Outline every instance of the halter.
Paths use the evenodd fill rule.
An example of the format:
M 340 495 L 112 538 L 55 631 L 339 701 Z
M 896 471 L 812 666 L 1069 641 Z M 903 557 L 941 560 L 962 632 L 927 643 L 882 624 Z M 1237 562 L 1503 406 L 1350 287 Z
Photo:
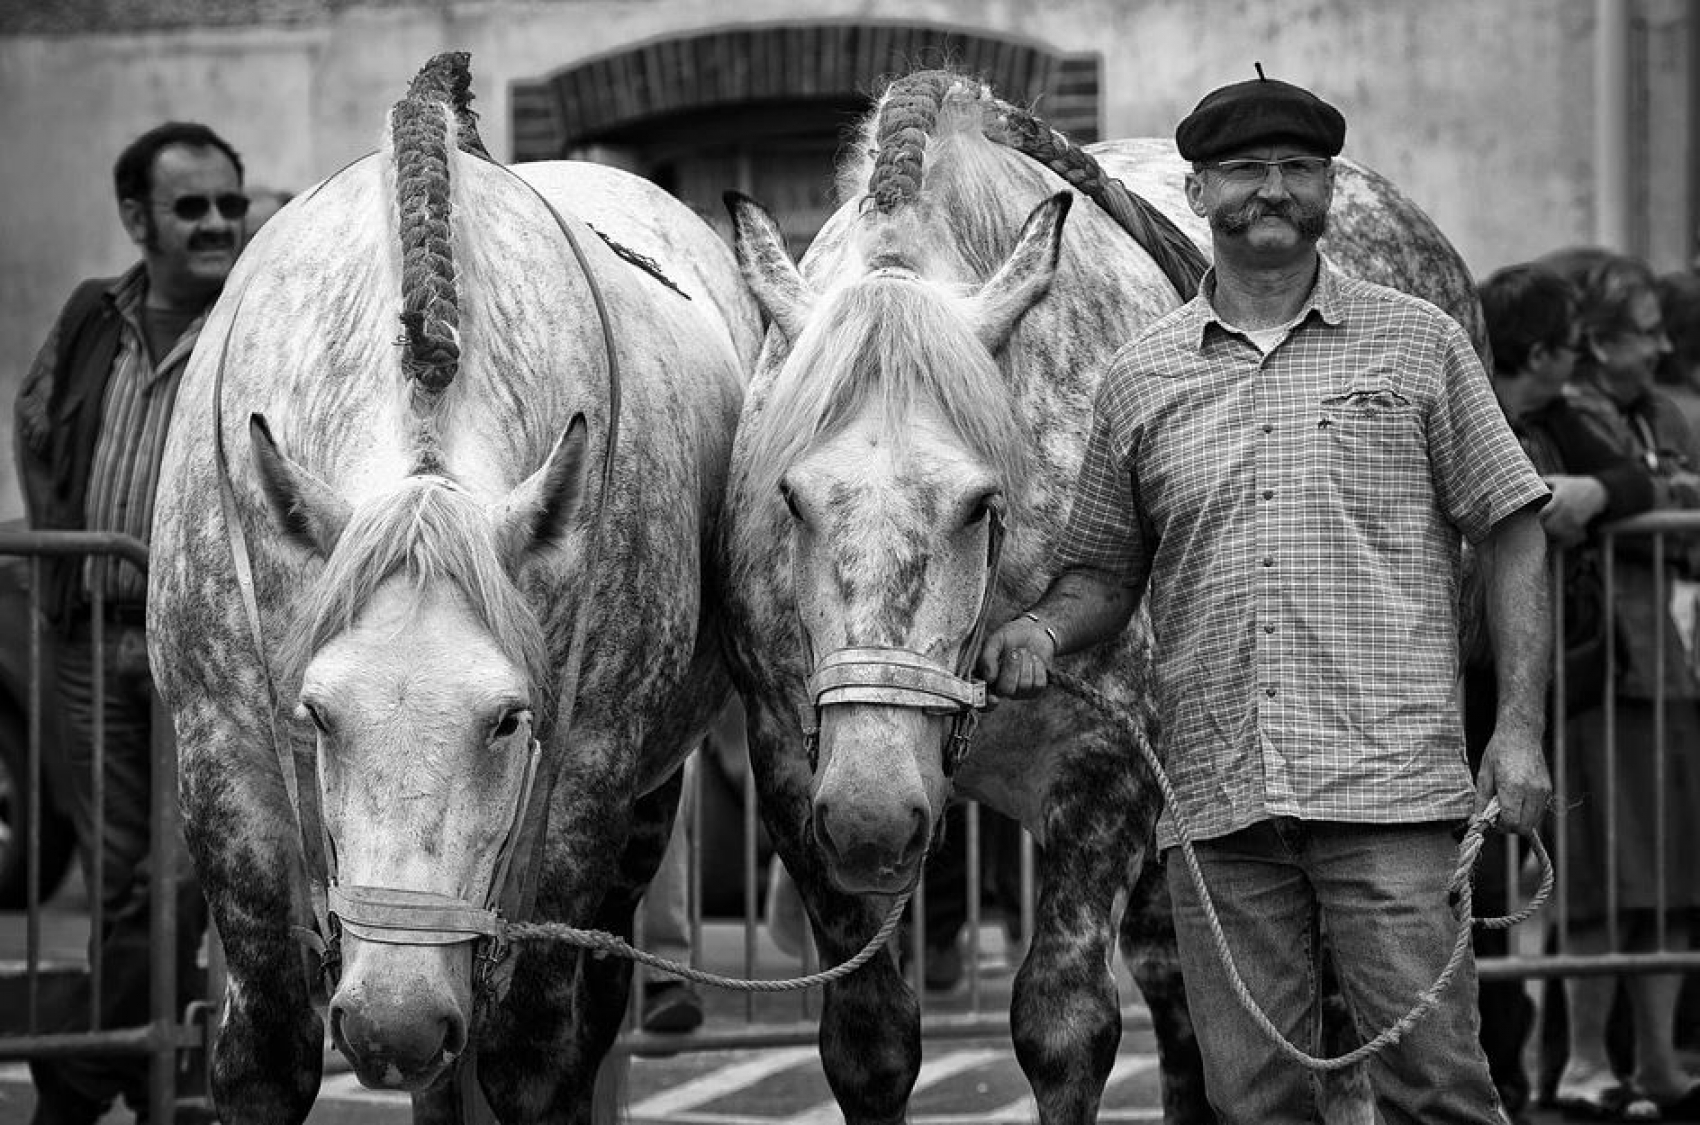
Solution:
M 319 780 L 316 754 L 309 765 L 309 784 L 303 786 L 293 751 L 277 729 L 278 694 L 266 656 L 251 559 L 232 483 L 224 440 L 223 383 L 231 339 L 247 283 L 237 297 L 219 355 L 213 390 L 215 456 L 221 504 L 239 593 L 266 689 L 271 740 L 288 797 L 308 885 L 312 919 L 290 925 L 294 936 L 320 956 L 319 971 L 332 994 L 340 983 L 342 933 L 346 931 L 365 941 L 404 945 L 474 944 L 474 998 L 488 996 L 496 970 L 509 954 L 508 919 L 525 920 L 531 914 L 537 886 L 539 843 L 545 835 L 553 773 L 536 738 L 531 743 L 525 770 L 489 887 L 481 902 L 426 891 L 339 883 L 335 847 L 319 809 Z M 601 475 L 602 495 L 581 581 L 589 582 L 597 572 L 618 437 L 621 380 L 612 322 L 604 296 L 576 234 L 549 200 L 509 168 L 490 162 L 522 184 L 547 208 L 566 240 L 589 289 L 603 333 L 610 388 L 607 437 Z M 570 730 L 587 627 L 587 598 L 580 598 L 556 726 Z M 352 161 L 314 189 L 314 195 L 358 162 Z
M 953 715 L 943 762 L 944 775 L 952 777 L 967 755 L 982 712 L 986 707 L 986 684 L 970 677 L 983 639 L 1000 572 L 1005 526 L 1001 504 L 988 505 L 988 536 L 985 590 L 977 618 L 953 670 L 920 652 L 896 646 L 852 646 L 831 651 L 816 664 L 806 623 L 802 619 L 801 599 L 797 597 L 799 633 L 806 663 L 813 668 L 804 685 L 808 700 L 799 708 L 807 759 L 811 772 L 818 770 L 821 712 L 825 707 L 849 704 L 872 704 L 916 709 L 933 716 Z M 796 579 L 796 559 L 793 555 L 793 586 L 800 589 Z

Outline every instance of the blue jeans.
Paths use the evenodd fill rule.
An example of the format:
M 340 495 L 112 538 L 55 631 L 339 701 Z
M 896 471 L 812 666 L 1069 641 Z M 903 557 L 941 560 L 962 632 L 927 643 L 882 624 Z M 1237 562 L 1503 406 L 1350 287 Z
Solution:
M 1455 943 L 1458 920 L 1448 899 L 1448 885 L 1457 865 L 1457 838 L 1448 824 L 1378 826 L 1304 821 L 1282 817 L 1195 846 L 1237 970 L 1255 1001 L 1292 1044 L 1312 1055 L 1321 1055 L 1322 1032 L 1318 988 L 1322 934 L 1325 930 L 1345 1000 L 1365 1041 L 1402 1018 L 1441 972 Z M 1318 1109 L 1314 1074 L 1280 1053 L 1242 1008 L 1229 983 L 1183 856 L 1173 847 L 1164 853 L 1189 1004 L 1203 1052 L 1208 1097 L 1224 1125 L 1311 1122 Z M 1499 1125 L 1504 1119 L 1478 1038 L 1477 981 L 1473 959 L 1466 959 L 1435 1008 L 1396 1044 L 1371 1057 L 1369 1074 L 1381 1120 L 1386 1123 L 1477 1123 Z

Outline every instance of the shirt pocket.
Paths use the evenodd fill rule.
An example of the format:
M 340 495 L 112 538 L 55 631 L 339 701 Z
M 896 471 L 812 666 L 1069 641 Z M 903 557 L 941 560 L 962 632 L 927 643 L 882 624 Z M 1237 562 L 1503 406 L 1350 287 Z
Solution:
M 1386 381 L 1364 381 L 1323 397 L 1319 402 L 1313 449 L 1313 484 L 1321 490 L 1324 503 L 1368 543 L 1382 550 L 1404 551 L 1424 522 L 1423 504 L 1432 500 L 1421 416 L 1417 404 Z

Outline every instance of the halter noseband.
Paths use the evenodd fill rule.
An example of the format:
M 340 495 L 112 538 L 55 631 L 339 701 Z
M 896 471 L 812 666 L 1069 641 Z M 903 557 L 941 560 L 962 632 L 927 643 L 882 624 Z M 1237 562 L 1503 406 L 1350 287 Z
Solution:
M 987 579 L 979 613 L 953 670 L 923 653 L 895 646 L 854 646 L 833 650 L 816 662 L 799 601 L 799 632 L 806 660 L 814 667 L 804 684 L 808 700 L 800 709 L 805 751 L 811 772 L 818 768 L 821 712 L 825 707 L 850 704 L 872 704 L 916 709 L 930 715 L 953 715 L 943 768 L 946 777 L 953 775 L 967 755 L 986 701 L 986 683 L 971 678 L 998 583 L 1004 535 L 1001 505 L 988 505 Z

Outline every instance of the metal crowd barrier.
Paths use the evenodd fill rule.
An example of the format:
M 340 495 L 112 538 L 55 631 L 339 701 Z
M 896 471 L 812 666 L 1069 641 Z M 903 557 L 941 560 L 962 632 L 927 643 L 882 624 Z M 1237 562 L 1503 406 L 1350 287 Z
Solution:
M 1694 863 L 1697 857 L 1673 855 L 1666 806 L 1660 799 L 1652 810 L 1657 851 L 1655 915 L 1656 949 L 1638 952 L 1624 951 L 1618 907 L 1620 876 L 1617 862 L 1611 864 L 1605 888 L 1605 923 L 1609 953 L 1584 954 L 1571 951 L 1568 902 L 1574 888 L 1567 876 L 1571 847 L 1561 819 L 1576 807 L 1577 795 L 1568 792 L 1567 777 L 1573 748 L 1563 709 L 1566 673 L 1562 639 L 1565 635 L 1564 600 L 1556 595 L 1563 577 L 1566 551 L 1551 551 L 1555 650 L 1552 704 L 1548 725 L 1556 816 L 1545 830 L 1557 877 L 1556 894 L 1546 910 L 1524 926 L 1553 928 L 1556 952 L 1523 952 L 1479 961 L 1482 979 L 1689 972 L 1700 970 L 1700 948 L 1676 949 L 1670 942 L 1667 874 L 1673 863 Z M 1617 699 L 1611 688 L 1618 671 L 1616 596 L 1620 558 L 1627 544 L 1647 553 L 1654 575 L 1654 602 L 1661 607 L 1671 606 L 1673 590 L 1669 563 L 1676 557 L 1671 545 L 1688 539 L 1700 546 L 1700 512 L 1668 510 L 1648 513 L 1607 525 L 1600 531 L 1598 547 L 1604 588 L 1603 631 L 1606 638 L 1604 712 L 1607 789 L 1601 800 L 1605 801 L 1607 850 L 1615 856 L 1619 851 L 1618 762 L 1624 753 L 1616 728 Z M 1671 704 L 1697 706 L 1667 699 L 1665 657 L 1671 613 L 1652 613 L 1655 659 L 1654 740 L 1656 788 L 1664 794 L 1673 752 L 1700 756 L 1700 746 L 1672 747 L 1666 720 Z M 1516 856 L 1508 857 L 1507 886 L 1518 887 Z
M 43 1059 L 95 1055 L 148 1057 L 150 1074 L 148 1111 L 153 1121 L 172 1121 L 177 1103 L 179 1053 L 205 1048 L 206 1030 L 196 1011 L 180 1016 L 176 1010 L 177 968 L 174 956 L 178 926 L 172 891 L 177 865 L 188 861 L 179 852 L 176 752 L 170 720 L 155 693 L 152 729 L 150 833 L 150 1021 L 140 1027 L 103 1027 L 100 1016 L 105 970 L 97 956 L 87 968 L 89 1005 L 86 1030 L 49 1030 L 75 1020 L 75 1013 L 43 1010 L 43 911 L 41 877 L 41 829 L 44 811 L 43 764 L 43 716 L 57 704 L 43 670 L 45 627 L 41 603 L 45 558 L 102 557 L 120 560 L 145 572 L 149 563 L 145 546 L 133 537 L 107 533 L 67 531 L 0 531 L 0 555 L 29 557 L 28 754 L 24 788 L 28 822 L 22 1032 L 0 1035 L 0 1060 Z M 107 671 L 104 600 L 96 586 L 91 617 L 95 724 L 92 789 L 96 838 L 104 837 L 106 824 L 104 772 L 106 748 L 101 718 Z M 90 935 L 99 935 L 104 925 L 102 848 L 93 848 L 92 870 L 87 870 Z

